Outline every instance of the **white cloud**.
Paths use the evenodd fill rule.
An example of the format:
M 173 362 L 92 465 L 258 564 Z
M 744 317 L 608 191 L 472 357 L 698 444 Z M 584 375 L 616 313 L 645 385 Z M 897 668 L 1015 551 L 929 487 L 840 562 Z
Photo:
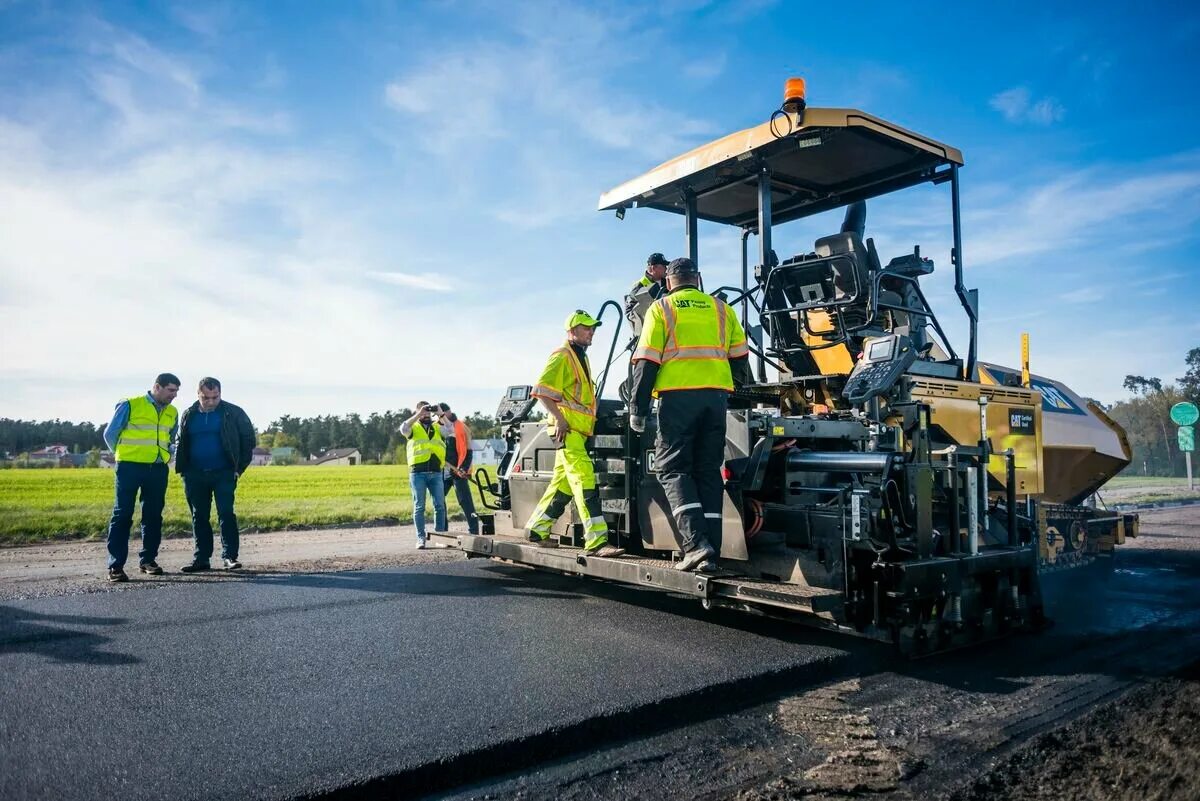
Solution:
M 396 114 L 396 129 L 385 137 L 406 158 L 414 146 L 437 158 L 441 176 L 462 203 L 488 208 L 493 219 L 528 231 L 592 215 L 598 191 L 716 134 L 715 126 L 691 113 L 676 111 L 641 96 L 636 89 L 615 90 L 610 76 L 634 70 L 656 70 L 672 52 L 655 39 L 655 27 L 645 11 L 622 9 L 607 17 L 576 6 L 553 4 L 536 13 L 523 9 L 478 23 L 498 27 L 492 39 L 450 46 L 434 41 L 382 89 L 383 102 Z
M 1060 299 L 1068 303 L 1094 303 L 1104 299 L 1108 294 L 1102 287 L 1087 286 L 1064 293 Z
M 168 369 L 187 379 L 216 373 L 261 424 L 278 415 L 392 408 L 432 391 L 464 408 L 489 408 L 500 388 L 535 371 L 559 335 L 559 309 L 578 303 L 551 292 L 546 315 L 530 309 L 531 327 L 496 336 L 497 310 L 491 296 L 460 292 L 450 299 L 448 281 L 422 272 L 429 261 L 403 231 L 372 228 L 370 199 L 360 197 L 358 166 L 341 155 L 294 143 L 280 117 L 210 96 L 204 77 L 178 57 L 116 29 L 100 25 L 87 29 L 52 92 L 72 113 L 13 105 L 0 113 L 0 296 L 6 331 L 0 351 L 0 380 L 9 388 L 3 408 L 6 415 L 97 420 L 105 415 L 115 398 L 139 390 L 154 373 Z M 434 369 L 426 347 L 397 346 L 427 332 L 444 330 L 452 316 L 461 352 L 438 353 Z M 397 252 L 411 254 L 412 273 L 391 270 Z M 246 132 L 269 133 L 277 140 L 246 138 Z
M 993 96 L 989 101 L 989 105 L 1000 112 L 1008 121 L 1016 123 L 1028 122 L 1033 124 L 1047 126 L 1062 120 L 1065 115 L 1065 109 L 1054 97 L 1047 97 L 1034 100 L 1029 89 L 1025 87 L 1015 87 L 1003 91 Z
M 1106 247 L 1127 250 L 1130 254 L 1165 246 L 1171 238 L 1192 230 L 1200 217 L 1200 154 L 1185 154 L 1179 157 L 1126 166 L 1101 165 L 1089 169 L 1060 172 L 1043 183 L 1027 187 L 1000 184 L 971 191 L 977 196 L 983 196 L 988 203 L 966 204 L 965 217 L 972 233 L 967 254 L 972 264 L 983 265 L 1005 260 L 1051 253 L 1063 253 L 1103 243 Z
M 396 285 L 439 292 L 451 291 L 452 287 L 445 279 L 438 276 L 418 275 L 394 271 L 369 271 L 366 275 L 379 281 Z

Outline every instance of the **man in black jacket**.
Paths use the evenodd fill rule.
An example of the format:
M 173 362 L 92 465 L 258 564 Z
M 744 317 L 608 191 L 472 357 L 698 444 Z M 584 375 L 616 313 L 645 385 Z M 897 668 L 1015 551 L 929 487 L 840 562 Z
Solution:
M 213 531 L 210 519 L 210 510 L 215 497 L 221 537 L 223 567 L 228 570 L 236 570 L 242 566 L 238 559 L 239 535 L 234 503 L 237 481 L 250 464 L 256 437 L 251 421 L 241 408 L 221 399 L 221 384 L 216 378 L 206 377 L 199 382 L 198 400 L 181 414 L 176 451 L 176 471 L 181 474 L 193 522 L 194 562 L 181 568 L 182 573 L 209 571 L 213 547 Z

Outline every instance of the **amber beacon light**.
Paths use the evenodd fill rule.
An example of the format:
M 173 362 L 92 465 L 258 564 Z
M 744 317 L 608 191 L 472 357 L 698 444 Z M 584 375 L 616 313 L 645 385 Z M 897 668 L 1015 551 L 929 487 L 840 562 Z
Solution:
M 787 79 L 785 83 L 784 100 L 782 109 L 790 113 L 798 113 L 804 110 L 806 103 L 806 84 L 803 78 L 796 77 Z

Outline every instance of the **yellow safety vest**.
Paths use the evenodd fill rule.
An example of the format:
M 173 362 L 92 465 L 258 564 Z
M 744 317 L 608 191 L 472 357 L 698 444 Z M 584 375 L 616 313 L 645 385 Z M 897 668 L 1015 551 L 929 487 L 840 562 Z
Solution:
M 115 453 L 115 460 L 151 464 L 160 461 L 165 464 L 170 460 L 170 442 L 171 432 L 177 421 L 178 410 L 169 403 L 160 411 L 149 397 L 143 395 L 129 398 L 130 412 L 128 422 L 118 437 Z
M 418 422 L 414 423 L 410 432 L 406 446 L 407 462 L 410 467 L 421 464 L 436 456 L 441 465 L 445 465 L 446 446 L 439 427 L 436 423 L 432 425 L 433 437 L 428 436 L 422 423 Z
M 586 355 L 582 363 L 568 342 L 552 353 L 532 393 L 534 397 L 556 401 L 570 429 L 585 436 L 590 436 L 594 431 L 597 404 L 589 370 L 585 369 Z M 552 419 L 549 429 L 551 434 L 555 434 L 556 424 Z
M 746 356 L 749 352 L 745 333 L 734 311 L 728 304 L 693 287 L 686 287 L 672 292 L 652 305 L 648 313 L 633 358 L 652 361 L 661 365 L 655 379 L 654 396 L 664 391 L 688 389 L 719 389 L 729 391 L 734 389 L 729 360 Z

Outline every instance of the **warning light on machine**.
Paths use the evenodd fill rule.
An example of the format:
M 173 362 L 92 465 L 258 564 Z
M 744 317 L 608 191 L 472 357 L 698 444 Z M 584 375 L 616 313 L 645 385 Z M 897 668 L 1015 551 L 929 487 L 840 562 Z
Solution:
M 797 113 L 805 109 L 806 103 L 806 86 L 804 78 L 788 78 L 785 83 L 784 101 L 782 106 L 783 110 L 792 113 Z

